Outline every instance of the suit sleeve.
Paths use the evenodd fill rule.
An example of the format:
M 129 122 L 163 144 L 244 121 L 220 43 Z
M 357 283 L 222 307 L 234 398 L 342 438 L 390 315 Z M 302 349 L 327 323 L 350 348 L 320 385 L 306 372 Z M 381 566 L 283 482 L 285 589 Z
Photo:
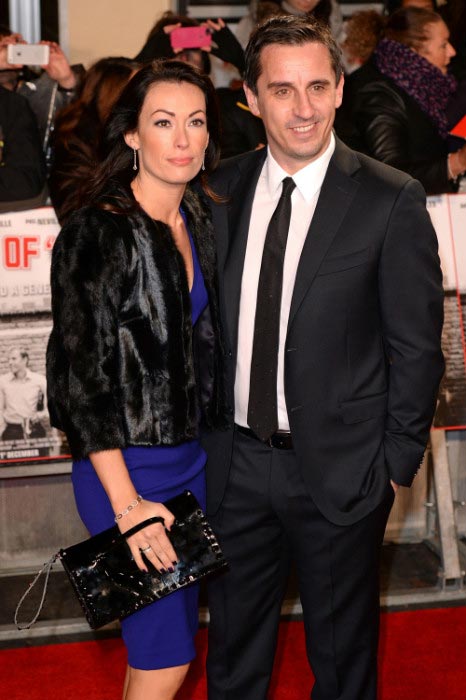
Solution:
M 389 359 L 388 406 L 384 444 L 386 463 L 391 480 L 401 485 L 410 486 L 421 464 L 435 409 L 438 388 L 444 369 L 441 341 L 443 318 L 443 291 L 437 239 L 426 208 L 424 191 L 417 181 L 410 180 L 400 193 L 391 213 L 379 264 L 379 287 L 386 351 Z
M 74 457 L 82 457 L 93 451 L 125 447 L 125 437 L 118 397 L 119 380 L 118 371 L 118 318 L 127 269 L 127 257 L 122 237 L 108 215 L 98 211 L 88 210 L 86 214 L 80 214 L 63 228 L 54 246 L 51 272 L 53 327 L 47 353 L 48 402 L 52 424 L 66 432 Z

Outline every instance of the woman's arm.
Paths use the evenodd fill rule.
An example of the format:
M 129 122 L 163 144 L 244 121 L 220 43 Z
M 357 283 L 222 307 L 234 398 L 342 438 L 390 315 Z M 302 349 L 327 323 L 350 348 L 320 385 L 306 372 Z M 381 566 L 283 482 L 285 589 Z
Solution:
M 83 210 L 62 229 L 53 248 L 51 273 L 53 328 L 47 351 L 47 377 L 49 410 L 54 425 L 65 431 L 74 457 L 80 459 L 91 452 L 124 447 L 126 443 L 124 425 L 119 399 L 118 351 L 119 315 L 127 279 L 128 257 L 121 232 L 108 215 L 97 210 Z
M 63 228 L 53 250 L 52 277 L 52 300 L 54 328 L 47 352 L 48 392 L 53 416 L 59 406 L 61 427 L 66 431 L 75 458 L 88 455 L 116 514 L 126 513 L 116 521 L 122 533 L 150 517 L 162 517 L 166 528 L 170 528 L 174 520 L 173 515 L 160 503 L 136 500 L 138 495 L 125 463 L 121 449 L 126 443 L 118 390 L 118 345 L 119 311 L 125 297 L 129 253 L 123 241 L 123 234 L 108 215 L 98 210 L 89 209 L 81 212 Z M 154 524 L 130 537 L 128 543 L 138 568 L 147 570 L 139 549 L 151 547 L 144 555 L 159 570 L 172 568 L 177 558 L 162 524 Z M 135 501 L 138 506 L 128 509 Z
M 170 529 L 174 521 L 174 517 L 163 504 L 146 500 L 137 501 L 138 495 L 126 466 L 121 450 L 116 449 L 91 453 L 89 457 L 100 480 L 105 490 L 116 515 L 129 511 L 116 520 L 121 532 L 125 532 L 134 526 L 151 517 L 160 517 L 164 519 L 164 524 L 153 524 L 140 531 L 128 539 L 128 543 L 137 566 L 142 570 L 148 571 L 140 550 L 145 549 L 144 555 L 159 571 L 172 569 L 177 560 L 177 556 L 166 534 L 165 529 Z M 128 505 L 136 503 L 137 505 L 128 510 Z

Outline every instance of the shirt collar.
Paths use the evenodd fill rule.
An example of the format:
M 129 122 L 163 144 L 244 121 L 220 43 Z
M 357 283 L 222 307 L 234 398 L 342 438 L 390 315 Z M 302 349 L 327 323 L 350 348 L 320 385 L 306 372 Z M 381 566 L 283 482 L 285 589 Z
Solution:
M 317 192 L 321 189 L 328 167 L 331 158 L 335 149 L 335 138 L 332 131 L 329 144 L 325 151 L 316 159 L 298 171 L 292 176 L 297 188 L 306 202 L 310 203 Z M 269 193 L 271 198 L 275 197 L 279 189 L 284 178 L 290 176 L 277 162 L 273 157 L 268 146 L 268 152 L 265 164 L 265 177 Z
M 26 368 L 26 373 L 24 379 L 24 381 L 29 380 L 27 381 L 31 380 L 32 377 L 32 373 L 30 369 L 28 368 Z M 16 376 L 13 372 L 10 372 L 9 375 L 9 380 L 12 381 L 17 381 Z

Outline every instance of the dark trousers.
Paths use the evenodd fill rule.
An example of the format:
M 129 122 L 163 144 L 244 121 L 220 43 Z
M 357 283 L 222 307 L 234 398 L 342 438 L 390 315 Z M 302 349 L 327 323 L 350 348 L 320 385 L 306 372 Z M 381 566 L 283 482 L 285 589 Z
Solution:
M 266 700 L 273 665 L 281 606 L 285 591 L 291 562 L 296 566 L 306 634 L 308 659 L 315 677 L 311 700 L 375 700 L 377 692 L 377 653 L 379 622 L 379 556 L 386 524 L 394 496 L 393 489 L 387 480 L 386 498 L 370 515 L 353 525 L 343 527 L 332 524 L 321 515 L 307 492 L 293 451 L 277 450 L 236 432 L 230 476 L 222 506 L 211 520 L 230 565 L 230 570 L 209 585 L 210 622 L 207 667 L 209 700 Z
M 24 440 L 26 437 L 22 424 L 7 424 L 2 434 L 1 440 L 5 441 Z M 41 438 L 46 436 L 46 431 L 40 422 L 31 423 L 30 429 L 30 433 L 27 437 L 30 439 L 37 438 Z

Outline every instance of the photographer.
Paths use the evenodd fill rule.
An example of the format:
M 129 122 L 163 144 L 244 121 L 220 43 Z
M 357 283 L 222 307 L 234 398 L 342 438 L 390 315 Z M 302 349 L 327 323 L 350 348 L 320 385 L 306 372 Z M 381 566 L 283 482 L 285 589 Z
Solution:
M 2 25 L 0 29 L 0 48 L 4 57 L 4 63 L 0 68 L 0 74 L 9 79 L 5 85 L 8 89 L 15 90 L 27 99 L 36 118 L 39 130 L 40 140 L 49 167 L 51 159 L 50 140 L 54 125 L 55 116 L 62 109 L 67 106 L 75 99 L 84 71 L 82 66 L 71 66 L 61 48 L 57 43 L 49 41 L 41 41 L 39 45 L 49 47 L 49 62 L 41 65 L 43 72 L 38 76 L 22 64 L 11 65 L 7 62 L 6 51 L 9 44 L 26 44 L 20 34 L 12 34 L 9 28 Z
M 16 208 L 16 203 L 21 200 L 28 200 L 37 196 L 41 193 L 45 183 L 45 169 L 36 120 L 25 98 L 0 85 L 0 211 L 6 211 Z M 6 60 L 6 44 L 0 44 L 0 70 L 11 70 Z

